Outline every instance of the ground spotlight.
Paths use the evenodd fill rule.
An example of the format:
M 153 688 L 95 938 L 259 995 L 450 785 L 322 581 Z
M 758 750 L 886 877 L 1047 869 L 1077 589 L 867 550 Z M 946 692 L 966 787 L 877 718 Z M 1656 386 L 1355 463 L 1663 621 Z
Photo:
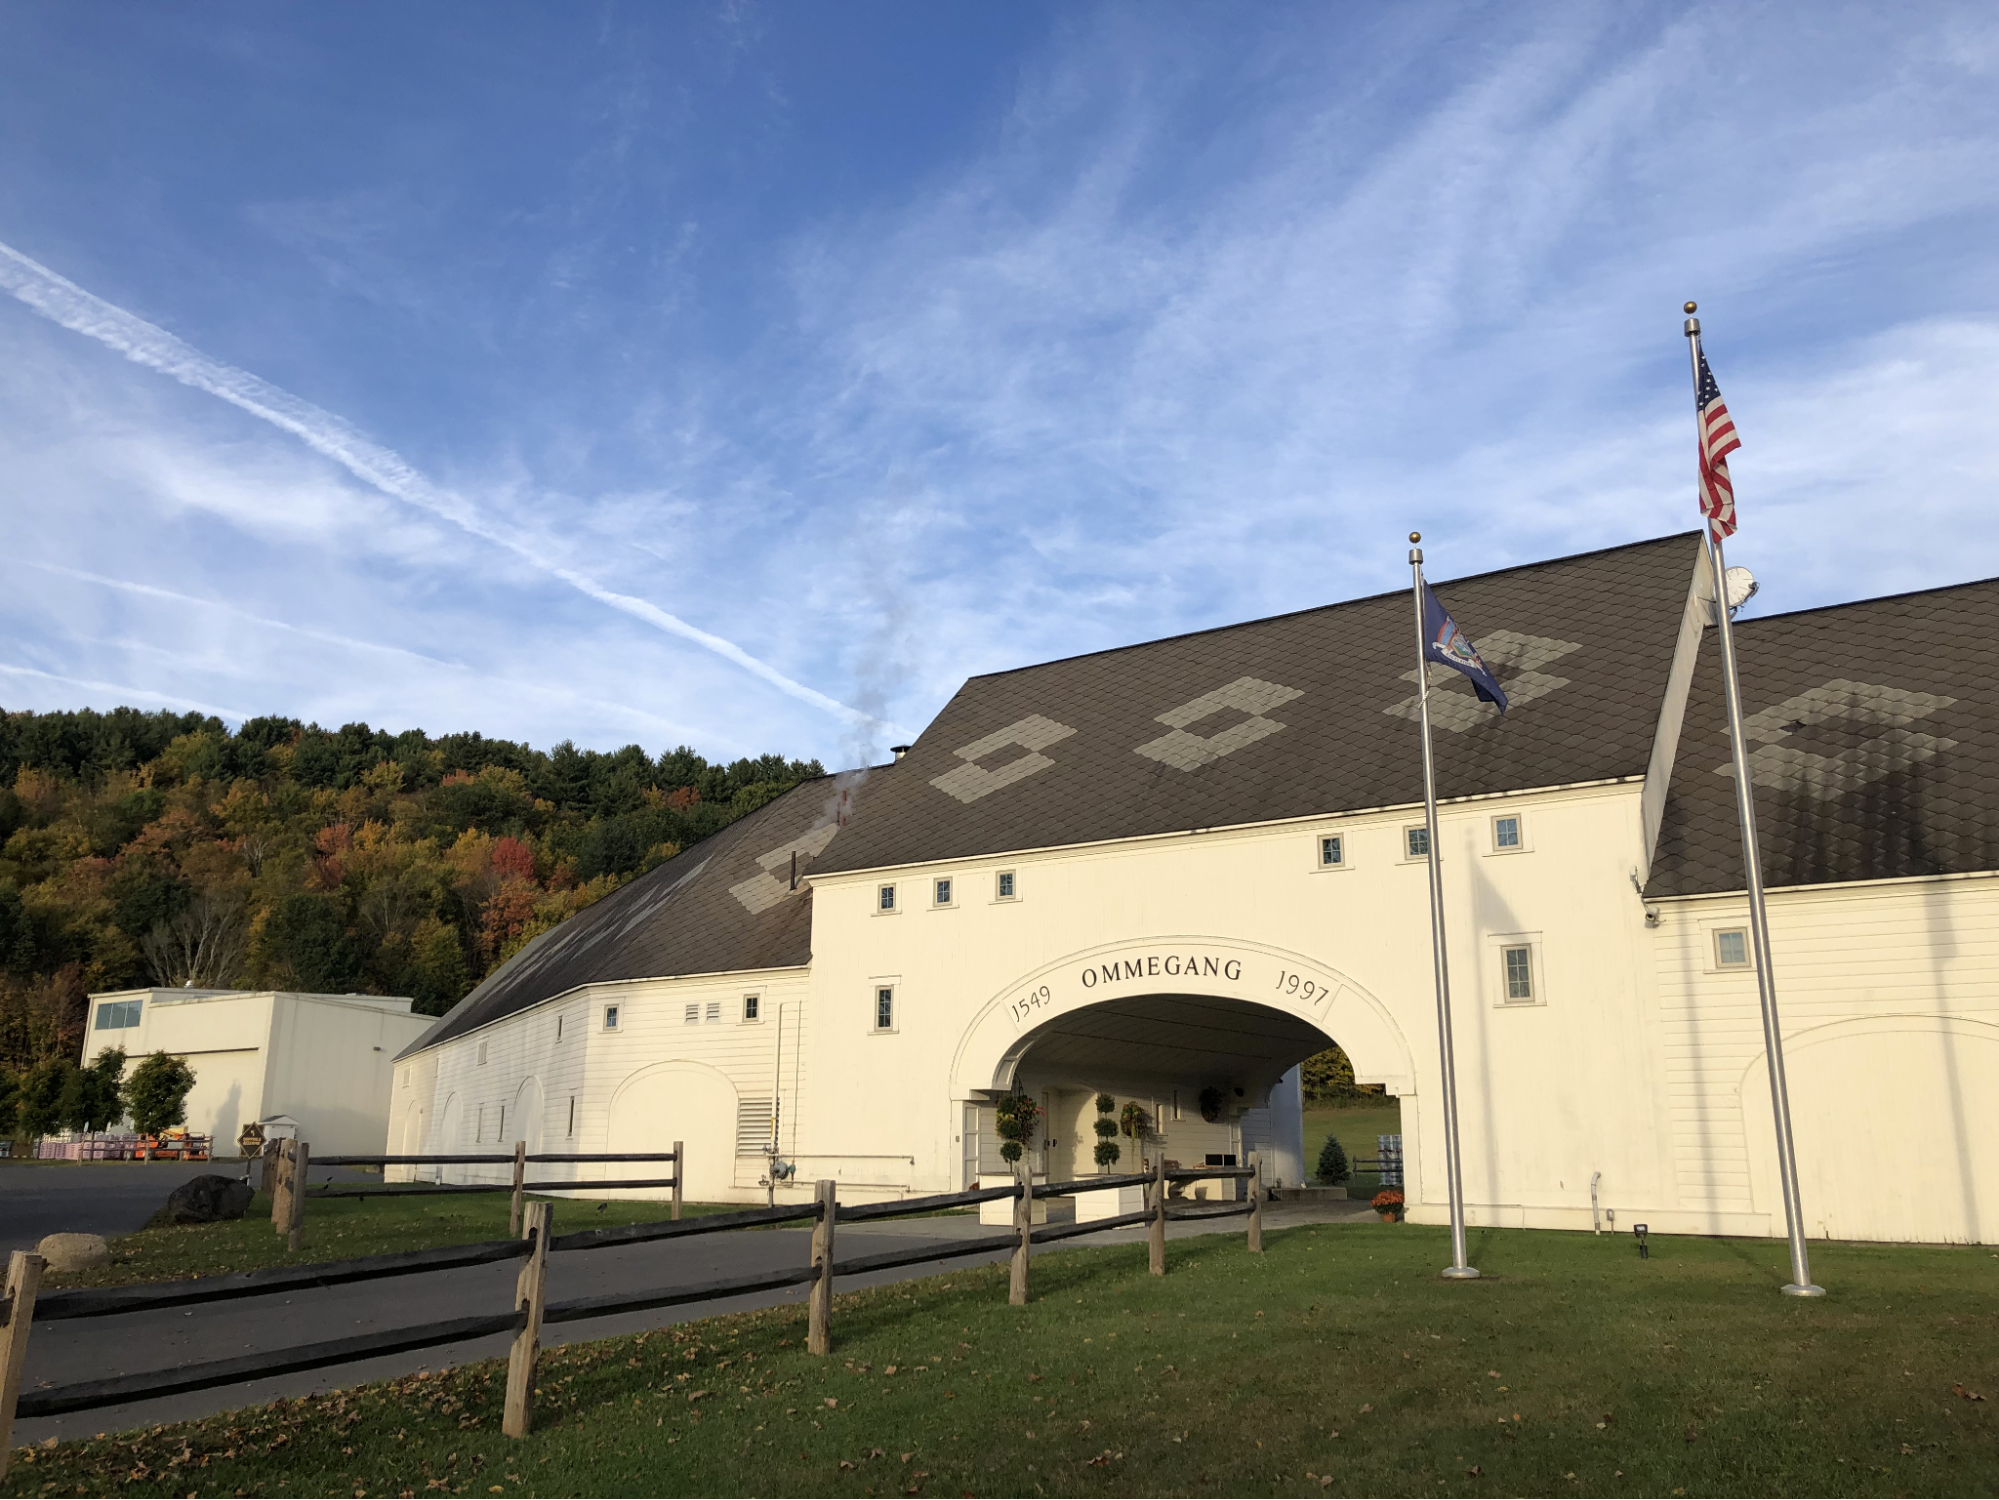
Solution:
M 1649 1259 L 1649 1246 L 1647 1241 L 1648 1225 L 1641 1223 L 1633 1225 L 1633 1231 L 1637 1244 L 1638 1252 L 1641 1259 Z

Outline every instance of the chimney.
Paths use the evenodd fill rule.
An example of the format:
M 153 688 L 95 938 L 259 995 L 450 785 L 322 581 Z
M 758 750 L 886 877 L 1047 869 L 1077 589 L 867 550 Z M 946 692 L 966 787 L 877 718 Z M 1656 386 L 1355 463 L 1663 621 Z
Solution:
M 900 762 L 912 747 L 909 744 L 890 746 L 893 755 L 896 762 Z

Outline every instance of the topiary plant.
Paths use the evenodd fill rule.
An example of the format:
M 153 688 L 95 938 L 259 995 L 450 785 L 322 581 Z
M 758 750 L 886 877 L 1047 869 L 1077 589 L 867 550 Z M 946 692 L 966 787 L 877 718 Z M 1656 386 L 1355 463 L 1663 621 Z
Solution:
M 1099 1167 L 1107 1168 L 1117 1163 L 1122 1153 L 1115 1139 L 1119 1128 L 1112 1115 L 1116 1107 L 1116 1100 L 1108 1092 L 1097 1095 L 1095 1102 L 1098 1117 L 1093 1123 L 1093 1129 L 1098 1139 L 1094 1152 L 1094 1159 Z
M 996 1105 L 996 1128 L 1002 1139 L 1001 1156 L 1010 1164 L 1019 1162 L 1031 1140 L 1042 1111 L 1037 1102 L 1025 1093 L 1014 1093 L 1003 1097 Z
M 1319 1155 L 1317 1166 L 1317 1176 L 1324 1182 L 1335 1185 L 1346 1183 L 1351 1178 L 1351 1166 L 1343 1147 L 1336 1137 L 1329 1134 Z

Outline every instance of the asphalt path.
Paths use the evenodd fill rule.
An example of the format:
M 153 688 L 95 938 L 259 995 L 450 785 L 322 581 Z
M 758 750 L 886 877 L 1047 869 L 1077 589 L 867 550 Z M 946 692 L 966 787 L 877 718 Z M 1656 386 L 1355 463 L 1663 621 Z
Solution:
M 34 1325 L 24 1372 L 23 1390 L 234 1357 L 370 1332 L 507 1311 L 511 1303 L 519 1263 L 503 1263 L 175 1309 Z M 620 1294 L 798 1267 L 809 1261 L 809 1229 L 728 1231 L 619 1248 L 560 1253 L 550 1258 L 549 1300 Z M 505 1355 L 509 1334 L 139 1403 L 17 1422 L 15 1443 L 77 1437 L 173 1421 Z M 946 1245 L 1003 1232 L 966 1215 L 844 1225 L 837 1232 L 836 1259 Z M 605 1338 L 722 1314 L 803 1301 L 804 1286 L 774 1292 L 544 1327 L 544 1345 Z M 1004 1258 L 1004 1252 L 926 1262 L 840 1281 L 838 1290 L 849 1291 Z M 1338 1203 L 1308 1206 L 1268 1205 L 1266 1228 L 1367 1215 L 1365 1205 Z M 1243 1232 L 1242 1218 L 1171 1225 L 1168 1236 Z M 1142 1239 L 1143 1229 L 1122 1229 L 1049 1246 L 1127 1243 Z M 566 1232 L 559 1203 L 556 1231 Z
M 241 1158 L 210 1162 L 0 1162 L 0 1253 L 34 1248 L 44 1236 L 55 1233 L 91 1233 L 109 1237 L 137 1232 L 163 1206 L 174 1189 L 193 1177 L 211 1174 L 241 1179 L 246 1167 Z M 367 1181 L 380 1178 L 332 1169 L 344 1178 Z

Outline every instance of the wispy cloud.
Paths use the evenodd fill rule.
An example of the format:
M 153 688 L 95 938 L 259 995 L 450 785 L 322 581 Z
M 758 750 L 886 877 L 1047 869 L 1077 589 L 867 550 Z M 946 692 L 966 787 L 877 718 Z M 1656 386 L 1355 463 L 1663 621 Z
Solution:
M 126 358 L 228 402 L 289 433 L 379 491 L 434 514 L 470 534 L 502 548 L 598 602 L 706 648 L 798 700 L 852 722 L 866 716 L 784 674 L 724 638 L 693 625 L 643 599 L 605 586 L 586 573 L 555 561 L 530 540 L 493 524 L 463 497 L 432 483 L 394 452 L 371 441 L 345 421 L 249 373 L 210 358 L 168 332 L 97 297 L 10 246 L 0 243 L 0 287 L 55 323 L 98 341 Z
M 240 723 L 250 715 L 239 709 L 228 708 L 132 685 L 77 678 L 8 663 L 0 662 L 0 674 L 22 679 L 33 679 L 81 689 L 91 693 L 110 695 L 106 706 L 133 703 L 157 703 L 167 707 L 187 709 Z

